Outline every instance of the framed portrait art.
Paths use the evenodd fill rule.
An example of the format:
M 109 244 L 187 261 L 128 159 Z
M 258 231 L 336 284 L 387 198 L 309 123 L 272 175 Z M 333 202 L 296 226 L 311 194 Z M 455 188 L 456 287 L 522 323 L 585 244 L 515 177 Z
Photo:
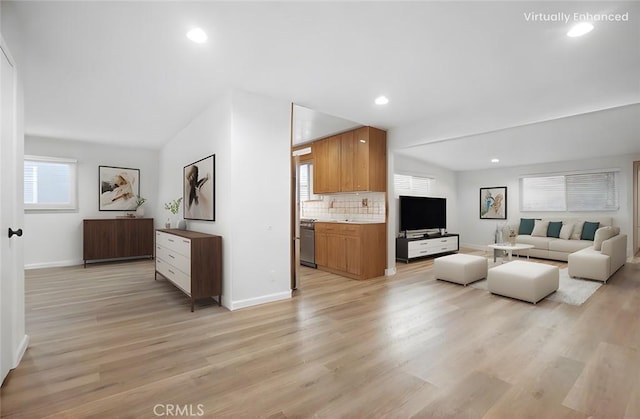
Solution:
M 184 219 L 194 220 L 215 221 L 215 155 L 211 155 L 184 167 L 183 174 L 183 215 Z
M 99 166 L 99 211 L 134 211 L 136 207 L 137 196 L 140 195 L 140 169 L 105 166 Z
M 500 187 L 492 187 L 480 188 L 480 219 L 490 219 L 507 220 L 507 188 L 505 185 Z

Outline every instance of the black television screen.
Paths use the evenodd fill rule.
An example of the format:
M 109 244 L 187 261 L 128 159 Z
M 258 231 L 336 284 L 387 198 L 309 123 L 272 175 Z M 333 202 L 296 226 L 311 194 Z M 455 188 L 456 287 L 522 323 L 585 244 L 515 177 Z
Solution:
M 400 231 L 415 230 L 434 229 L 439 228 L 443 229 L 446 228 L 446 198 L 421 197 L 411 196 L 400 196 Z

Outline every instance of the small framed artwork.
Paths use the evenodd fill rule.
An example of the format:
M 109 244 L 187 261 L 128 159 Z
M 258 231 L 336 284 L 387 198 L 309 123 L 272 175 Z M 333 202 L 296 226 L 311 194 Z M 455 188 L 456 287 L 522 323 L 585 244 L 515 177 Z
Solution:
M 194 220 L 215 221 L 215 154 L 188 165 L 184 167 L 183 174 L 183 215 L 184 219 Z
M 99 211 L 134 211 L 136 207 L 137 196 L 140 195 L 140 170 L 138 169 L 107 166 L 99 166 Z
M 502 186 L 500 187 L 492 187 L 480 188 L 480 219 L 490 219 L 507 220 L 507 186 Z

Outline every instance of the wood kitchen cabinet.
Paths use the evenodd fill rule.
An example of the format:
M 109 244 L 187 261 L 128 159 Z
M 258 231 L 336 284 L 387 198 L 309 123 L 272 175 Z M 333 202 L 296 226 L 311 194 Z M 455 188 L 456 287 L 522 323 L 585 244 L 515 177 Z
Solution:
M 382 223 L 331 223 L 315 222 L 315 229 L 316 263 L 319 269 L 356 279 L 367 279 L 383 275 L 386 264 L 386 225 Z
M 340 135 L 340 172 L 339 170 L 340 177 L 340 192 L 350 192 L 354 191 L 354 169 L 355 155 L 354 132 L 352 131 Z
M 314 194 L 330 193 L 340 191 L 340 177 L 339 162 L 341 151 L 341 136 L 334 136 L 313 143 L 312 147 L 314 158 Z
M 353 168 L 354 172 L 354 186 L 353 191 L 372 191 L 385 192 L 387 179 L 386 132 L 372 127 L 364 127 L 354 131 L 354 147 L 355 151 Z
M 312 144 L 314 160 L 314 193 L 318 194 L 342 192 L 360 192 L 369 191 L 386 192 L 386 132 L 372 127 L 364 127 L 317 141 Z

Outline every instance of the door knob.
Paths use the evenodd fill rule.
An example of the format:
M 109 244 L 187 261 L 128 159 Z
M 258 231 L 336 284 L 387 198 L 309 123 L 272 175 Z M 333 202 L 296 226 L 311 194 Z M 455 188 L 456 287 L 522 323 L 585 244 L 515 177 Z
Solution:
M 10 238 L 14 235 L 18 235 L 16 236 L 20 237 L 23 235 L 23 231 L 22 229 L 18 229 L 14 231 L 13 229 L 9 228 L 8 231 L 8 237 Z

